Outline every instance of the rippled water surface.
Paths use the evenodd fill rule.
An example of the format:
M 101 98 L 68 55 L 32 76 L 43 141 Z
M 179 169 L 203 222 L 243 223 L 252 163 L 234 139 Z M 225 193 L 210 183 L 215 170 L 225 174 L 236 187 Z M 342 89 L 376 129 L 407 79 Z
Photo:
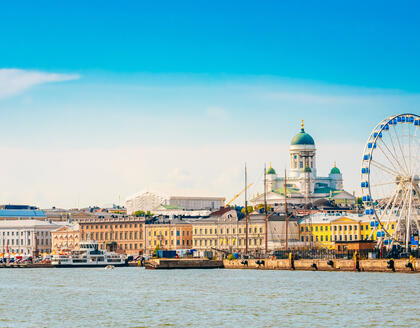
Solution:
M 0 269 L 0 327 L 142 327 L 159 326 L 194 327 L 291 327 L 418 327 L 420 320 L 420 274 L 311 272 L 234 270 L 190 270 L 150 271 L 134 267 L 110 270 L 96 269 Z

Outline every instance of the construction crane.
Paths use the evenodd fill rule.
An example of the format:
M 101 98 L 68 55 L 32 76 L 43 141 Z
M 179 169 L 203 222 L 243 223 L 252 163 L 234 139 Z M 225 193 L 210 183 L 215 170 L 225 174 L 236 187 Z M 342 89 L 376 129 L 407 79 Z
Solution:
M 227 207 L 235 200 L 244 192 L 246 192 L 244 191 L 248 189 L 255 183 L 251 183 L 249 184 L 237 194 L 227 203 L 226 202 L 225 207 Z

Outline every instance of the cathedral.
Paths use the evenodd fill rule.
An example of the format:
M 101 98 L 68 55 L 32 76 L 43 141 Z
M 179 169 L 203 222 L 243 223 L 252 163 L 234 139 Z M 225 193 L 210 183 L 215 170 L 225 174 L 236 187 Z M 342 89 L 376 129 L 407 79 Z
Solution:
M 271 206 L 284 203 L 284 195 L 287 194 L 287 202 L 290 204 L 302 205 L 312 203 L 316 200 L 321 199 L 333 200 L 337 204 L 346 204 L 350 205 L 355 203 L 355 196 L 343 190 L 343 178 L 340 170 L 334 165 L 327 177 L 318 177 L 316 166 L 316 151 L 314 139 L 304 129 L 304 125 L 302 120 L 300 132 L 293 138 L 289 149 L 290 161 L 290 165 L 289 176 L 286 177 L 286 189 L 285 186 L 285 176 L 281 174 L 277 174 L 271 164 L 266 173 L 266 193 L 267 203 Z M 249 202 L 254 205 L 264 204 L 264 194 L 259 194 Z

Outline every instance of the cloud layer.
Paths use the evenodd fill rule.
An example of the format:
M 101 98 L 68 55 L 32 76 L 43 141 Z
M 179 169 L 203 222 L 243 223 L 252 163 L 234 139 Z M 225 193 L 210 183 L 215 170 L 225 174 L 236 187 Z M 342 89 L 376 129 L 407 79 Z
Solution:
M 67 74 L 47 73 L 38 71 L 34 71 L 18 69 L 0 69 L 0 99 L 12 96 L 20 93 L 28 89 L 37 85 L 48 83 L 75 80 L 80 78 L 80 76 L 76 74 Z

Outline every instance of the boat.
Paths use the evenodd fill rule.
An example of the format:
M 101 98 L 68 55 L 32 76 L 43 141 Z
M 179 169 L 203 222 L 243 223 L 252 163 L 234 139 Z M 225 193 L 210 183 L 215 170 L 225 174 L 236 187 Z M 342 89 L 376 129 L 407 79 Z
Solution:
M 128 266 L 128 260 L 125 255 L 123 255 L 113 252 L 108 252 L 104 250 L 100 250 L 97 242 L 91 241 L 84 242 L 79 242 L 79 249 L 71 251 L 70 253 L 65 255 L 61 254 L 52 256 L 51 264 L 55 267 L 101 267 L 114 266 L 112 267 Z

